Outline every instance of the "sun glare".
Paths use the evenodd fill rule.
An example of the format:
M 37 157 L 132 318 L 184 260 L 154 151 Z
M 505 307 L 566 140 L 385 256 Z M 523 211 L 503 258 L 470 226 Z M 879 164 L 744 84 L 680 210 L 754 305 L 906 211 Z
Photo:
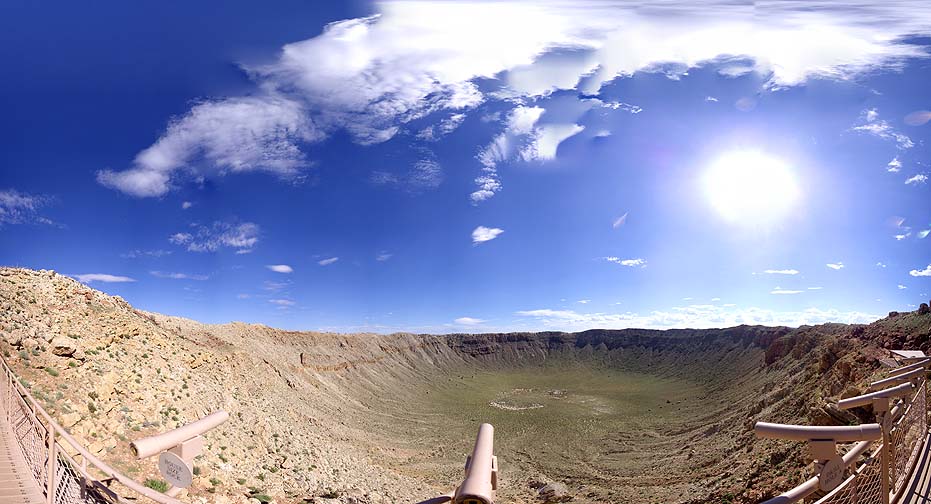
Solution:
M 725 154 L 713 162 L 706 172 L 703 179 L 704 191 L 712 206 L 728 221 L 748 225 L 761 225 L 772 224 L 784 218 L 794 206 L 798 196 L 798 190 L 794 176 L 790 168 L 780 160 L 755 151 L 736 151 Z

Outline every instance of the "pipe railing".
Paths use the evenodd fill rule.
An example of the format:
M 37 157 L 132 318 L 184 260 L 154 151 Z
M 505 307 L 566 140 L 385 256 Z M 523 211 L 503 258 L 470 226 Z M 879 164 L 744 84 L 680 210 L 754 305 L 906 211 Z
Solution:
M 843 410 L 871 405 L 876 416 L 876 423 L 850 427 L 784 425 L 759 422 L 754 426 L 757 436 L 767 438 L 808 441 L 810 454 L 817 474 L 794 488 L 760 504 L 791 504 L 819 495 L 815 504 L 897 504 L 905 495 L 928 433 L 927 386 L 926 372 L 931 359 L 925 359 L 916 363 L 891 370 L 888 378 L 873 382 L 869 390 L 899 383 L 895 386 L 838 401 L 837 406 Z M 842 456 L 835 454 L 836 442 L 859 441 Z M 868 450 L 875 447 L 866 457 Z
M 37 484 L 45 495 L 47 504 L 100 504 L 112 502 L 129 503 L 142 496 L 160 504 L 182 504 L 182 502 L 143 485 L 113 468 L 98 458 L 74 438 L 47 413 L 15 375 L 1 355 L 0 362 L 5 376 L 0 382 L 0 403 L 3 407 L 5 420 L 14 432 L 17 444 L 33 475 Z M 135 494 L 130 501 L 116 493 L 107 483 L 114 480 Z M 98 478 L 91 474 L 90 469 L 102 474 L 105 478 Z M 75 455 L 71 456 L 66 448 L 70 448 Z M 81 457 L 81 463 L 76 462 L 74 457 Z

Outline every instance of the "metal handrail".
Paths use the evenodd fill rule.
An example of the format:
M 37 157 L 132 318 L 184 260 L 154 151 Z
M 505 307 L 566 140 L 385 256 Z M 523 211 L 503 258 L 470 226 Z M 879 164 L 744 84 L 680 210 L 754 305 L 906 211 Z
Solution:
M 127 488 L 160 504 L 183 504 L 182 502 L 141 484 L 133 479 L 124 475 L 92 454 L 52 418 L 21 383 L 3 357 L 0 355 L 0 363 L 11 385 L 18 395 L 27 405 L 31 405 L 31 411 L 34 421 L 41 425 L 40 417 L 46 421 L 43 427 L 50 434 L 52 441 L 47 444 L 49 448 L 49 466 L 58 454 L 67 453 L 62 447 L 58 439 L 62 439 L 89 464 L 109 478 L 117 481 Z M 86 469 L 86 464 L 79 465 L 73 464 L 72 470 L 94 483 L 98 481 Z M 47 482 L 37 482 L 40 486 L 44 483 L 48 485 L 45 491 L 48 496 L 50 490 L 54 491 L 54 471 L 49 471 Z M 125 502 L 123 498 L 118 497 L 120 502 Z

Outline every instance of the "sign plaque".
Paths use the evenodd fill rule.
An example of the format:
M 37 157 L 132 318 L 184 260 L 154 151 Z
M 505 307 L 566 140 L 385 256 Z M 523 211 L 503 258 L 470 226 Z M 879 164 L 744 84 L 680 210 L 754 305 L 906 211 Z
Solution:
M 179 488 L 186 488 L 192 485 L 193 477 L 192 470 L 185 461 L 175 454 L 170 452 L 164 452 L 159 456 L 158 466 L 161 474 L 170 485 Z

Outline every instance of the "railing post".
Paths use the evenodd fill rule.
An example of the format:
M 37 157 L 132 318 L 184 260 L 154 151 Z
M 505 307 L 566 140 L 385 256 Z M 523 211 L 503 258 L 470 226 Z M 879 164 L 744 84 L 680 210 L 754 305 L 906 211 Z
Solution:
M 890 478 L 893 476 L 890 467 L 893 460 L 892 454 L 891 437 L 891 429 L 892 417 L 890 413 L 890 402 L 889 398 L 877 398 L 873 400 L 873 408 L 882 430 L 881 461 L 881 488 L 882 504 L 889 504 L 890 500 Z
M 56 451 L 55 434 L 54 428 L 51 422 L 48 423 L 48 453 L 47 476 L 47 487 L 46 504 L 54 504 L 56 461 L 57 455 Z

